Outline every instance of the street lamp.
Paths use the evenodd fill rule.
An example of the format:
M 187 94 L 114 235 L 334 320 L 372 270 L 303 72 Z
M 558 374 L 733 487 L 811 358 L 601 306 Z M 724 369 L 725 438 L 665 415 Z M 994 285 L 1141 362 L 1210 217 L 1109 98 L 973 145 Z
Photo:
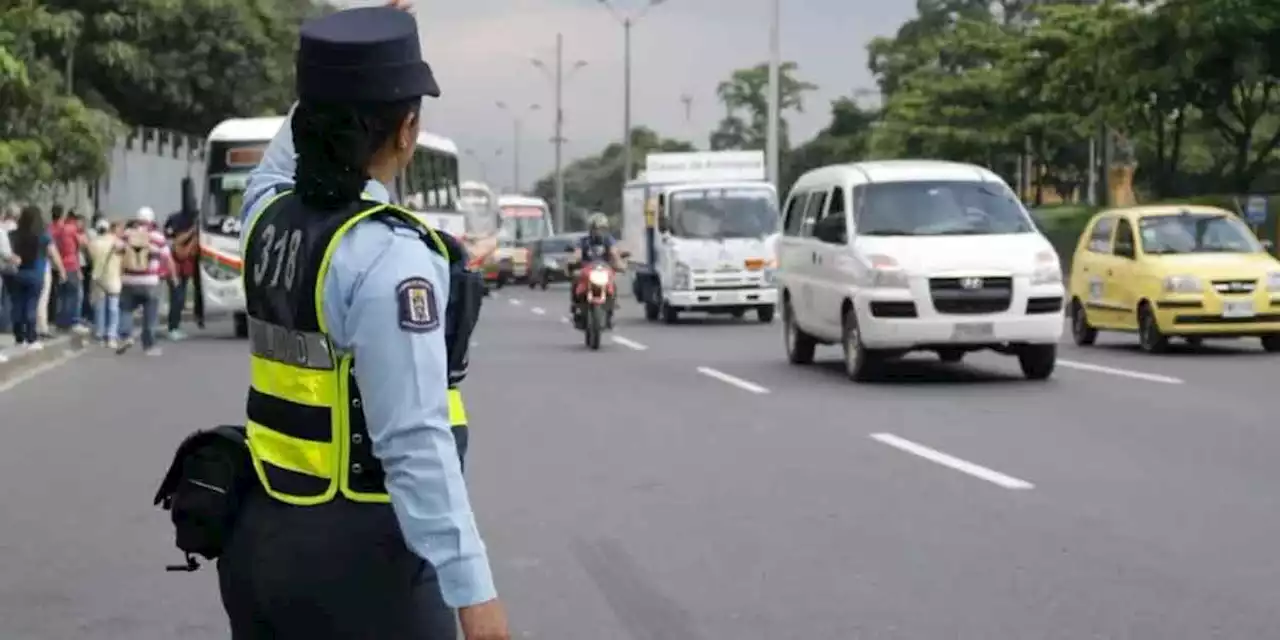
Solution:
M 522 112 L 511 109 L 504 101 L 498 101 L 495 106 L 511 115 L 513 119 L 513 161 L 512 179 L 514 187 L 513 192 L 519 195 L 521 187 L 521 144 Z M 529 113 L 541 110 L 539 104 L 530 104 L 527 109 Z
M 563 35 L 557 32 L 554 73 L 546 63 L 537 58 L 531 59 L 531 64 L 550 76 L 554 84 L 555 98 L 555 132 L 553 140 L 555 147 L 555 229 L 561 233 L 564 228 L 564 185 L 562 164 L 563 126 L 564 119 L 563 110 L 563 83 L 565 79 L 563 56 Z M 578 59 L 569 70 L 569 75 L 586 66 L 586 62 Z
M 633 25 L 646 15 L 650 9 L 661 4 L 667 0 L 650 0 L 634 14 L 627 14 L 618 9 L 613 0 L 597 0 L 619 20 L 623 27 L 624 33 L 624 165 L 623 187 L 633 176 L 632 137 L 632 119 L 631 42 L 631 34 Z
M 779 155 L 780 97 L 780 67 L 781 63 L 780 42 L 780 28 L 781 0 L 770 0 L 771 10 L 769 41 L 768 90 L 766 144 L 767 175 L 770 183 L 777 187 L 779 183 Z
M 468 148 L 464 150 L 464 155 L 479 165 L 481 181 L 488 183 L 486 164 L 484 160 L 477 155 L 474 149 Z

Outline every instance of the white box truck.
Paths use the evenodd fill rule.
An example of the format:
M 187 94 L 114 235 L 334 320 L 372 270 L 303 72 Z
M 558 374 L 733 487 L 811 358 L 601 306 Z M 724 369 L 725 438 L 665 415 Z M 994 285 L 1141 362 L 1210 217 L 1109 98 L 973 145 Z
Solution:
M 764 153 L 756 151 L 720 151 L 716 152 L 659 153 L 647 155 L 644 173 L 624 186 L 621 249 L 630 252 L 633 266 L 633 293 L 644 306 L 647 319 L 675 323 L 682 312 L 706 312 L 741 316 L 753 310 L 761 322 L 772 322 L 778 295 L 773 276 L 777 265 L 773 249 L 780 226 L 776 188 L 766 181 Z

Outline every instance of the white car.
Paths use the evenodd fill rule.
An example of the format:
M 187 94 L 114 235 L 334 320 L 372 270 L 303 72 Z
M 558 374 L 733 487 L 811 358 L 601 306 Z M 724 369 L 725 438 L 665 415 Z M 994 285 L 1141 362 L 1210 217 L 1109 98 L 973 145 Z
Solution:
M 935 351 L 944 362 L 959 362 L 966 352 L 985 349 L 1016 356 L 1027 379 L 1047 379 L 1054 371 L 1057 344 L 1063 331 L 1063 280 L 1058 256 L 1009 187 L 997 175 L 982 167 L 941 161 L 903 160 L 829 166 L 808 172 L 795 183 L 785 205 L 784 232 L 778 243 L 779 273 L 787 356 L 795 364 L 811 363 L 817 344 L 841 344 L 848 377 L 858 381 L 875 378 L 885 361 L 914 350 Z

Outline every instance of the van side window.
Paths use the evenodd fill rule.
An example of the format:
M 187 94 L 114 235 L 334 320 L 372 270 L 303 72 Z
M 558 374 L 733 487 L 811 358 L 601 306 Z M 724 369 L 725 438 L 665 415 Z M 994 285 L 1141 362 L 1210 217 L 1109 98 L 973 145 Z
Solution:
M 827 199 L 828 192 L 817 192 L 811 196 L 804 211 L 804 220 L 799 235 L 807 237 L 812 235 L 812 231 L 814 226 L 822 216 Z
M 1087 247 L 1090 252 L 1109 254 L 1111 252 L 1111 238 L 1115 225 L 1115 218 L 1109 217 L 1103 217 L 1096 222 L 1091 232 Z
M 784 234 L 791 236 L 798 236 L 804 218 L 803 214 L 809 194 L 802 192 L 793 192 L 787 205 L 787 209 L 785 213 Z
M 828 215 L 840 213 L 842 215 L 845 211 L 845 198 L 843 189 L 840 187 L 835 187 L 832 191 L 828 208 Z

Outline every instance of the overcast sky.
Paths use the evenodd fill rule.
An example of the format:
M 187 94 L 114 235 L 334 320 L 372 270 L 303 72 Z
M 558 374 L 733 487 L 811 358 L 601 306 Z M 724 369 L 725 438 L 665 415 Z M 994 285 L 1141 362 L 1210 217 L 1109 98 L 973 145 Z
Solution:
M 537 103 L 542 110 L 524 113 L 520 178 L 526 187 L 553 168 L 552 128 L 555 85 L 530 62 L 537 57 L 554 69 L 556 32 L 563 32 L 566 69 L 579 60 L 587 63 L 565 81 L 566 160 L 597 153 L 606 143 L 621 139 L 623 127 L 623 31 L 617 19 L 598 0 L 415 0 L 425 58 L 433 65 L 444 95 L 426 106 L 426 128 L 456 140 L 460 148 L 473 153 L 462 158 L 463 179 L 481 178 L 481 160 L 490 185 L 506 187 L 512 180 L 513 118 L 495 105 L 500 100 L 522 111 Z M 666 136 L 688 139 L 702 148 L 723 111 L 714 96 L 715 85 L 736 69 L 767 60 L 769 0 L 667 0 L 647 13 L 633 28 L 633 120 Z M 866 42 L 878 35 L 890 35 L 915 12 L 914 0 L 782 0 L 782 57 L 798 62 L 802 78 L 821 86 L 806 101 L 806 113 L 790 118 L 794 134 L 804 140 L 827 123 L 830 99 L 874 86 L 866 65 Z M 619 11 L 633 13 L 645 7 L 644 0 L 614 0 Z M 380 4 L 379 0 L 347 0 L 339 3 L 350 7 Z M 686 94 L 694 98 L 689 119 L 680 97 Z

